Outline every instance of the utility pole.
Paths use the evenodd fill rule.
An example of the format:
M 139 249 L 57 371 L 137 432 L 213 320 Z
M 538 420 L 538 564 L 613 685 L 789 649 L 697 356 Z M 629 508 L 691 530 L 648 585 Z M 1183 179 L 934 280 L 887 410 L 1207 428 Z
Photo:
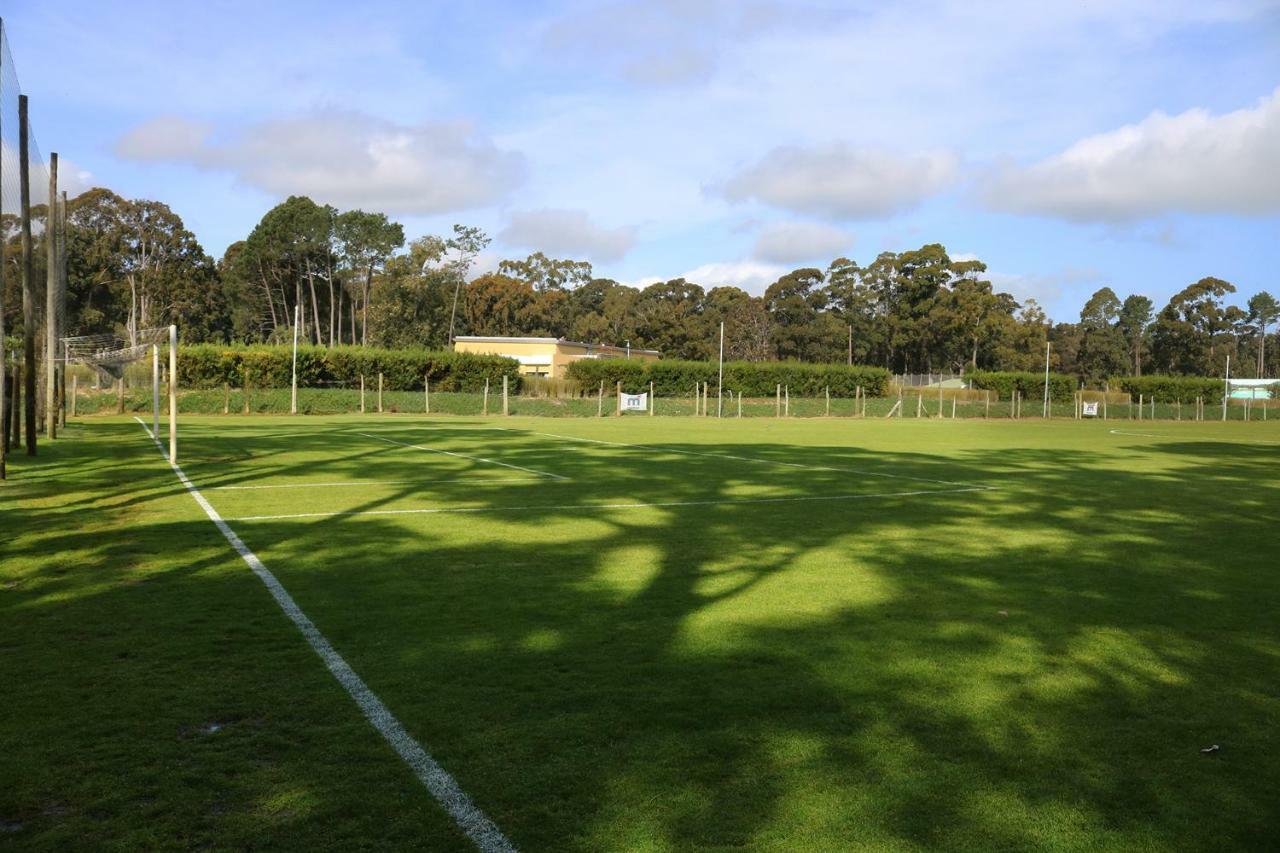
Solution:
M 28 100 L 27 95 L 19 95 L 19 160 L 21 248 L 21 275 L 23 298 L 23 358 L 24 410 L 23 414 L 27 456 L 37 455 L 36 416 L 35 327 L 36 299 L 33 270 L 30 200 Z
M 44 239 L 47 259 L 45 328 L 46 334 L 45 360 L 46 396 L 46 430 L 48 438 L 57 439 L 56 373 L 57 355 L 57 301 L 58 279 L 57 244 L 57 189 L 58 155 L 52 151 L 49 156 L 49 168 L 48 197 Z

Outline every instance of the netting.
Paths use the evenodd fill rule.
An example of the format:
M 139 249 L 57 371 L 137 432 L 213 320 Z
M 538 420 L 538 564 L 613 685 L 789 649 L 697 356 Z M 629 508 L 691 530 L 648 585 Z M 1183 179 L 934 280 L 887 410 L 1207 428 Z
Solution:
M 18 235 L 19 225 L 18 218 L 21 208 L 20 185 L 19 97 L 22 92 L 4 24 L 0 20 L 0 215 L 3 219 L 3 231 L 6 244 Z M 35 118 L 29 115 L 27 160 L 28 164 L 33 237 L 44 231 L 44 209 L 48 202 L 48 170 L 34 131 Z
M 113 333 L 106 333 L 62 338 L 63 349 L 67 363 L 85 364 L 115 379 L 122 378 L 127 366 L 145 357 L 153 346 L 168 344 L 169 327 L 157 327 L 137 331 L 133 343 Z

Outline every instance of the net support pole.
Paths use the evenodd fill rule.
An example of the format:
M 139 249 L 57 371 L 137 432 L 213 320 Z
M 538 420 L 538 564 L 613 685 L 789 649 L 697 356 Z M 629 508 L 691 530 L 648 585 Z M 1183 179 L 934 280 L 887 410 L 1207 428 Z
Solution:
M 20 221 L 22 305 L 23 323 L 23 429 L 27 456 L 37 455 L 36 413 L 36 356 L 35 339 L 36 317 L 36 295 L 34 278 L 30 207 L 30 185 L 28 96 L 19 94 L 18 102 Z
M 424 375 L 424 414 L 430 414 L 429 381 L 429 375 Z
M 655 403 L 654 392 L 654 382 L 652 381 L 648 384 L 650 385 L 649 394 L 649 409 L 648 413 L 650 417 L 654 416 Z
M 77 413 L 78 385 L 78 375 L 74 374 L 71 377 L 71 390 L 69 400 L 69 417 L 76 417 Z
M 152 344 L 152 365 L 153 427 L 152 434 L 158 438 L 159 434 L 160 402 L 160 379 L 159 348 L 158 344 Z
M 725 327 L 723 319 L 720 323 L 719 357 L 718 372 L 718 388 L 717 411 L 717 418 L 721 418 L 723 414 L 723 380 Z
M 177 418 L 178 414 L 177 397 L 177 379 L 178 373 L 177 360 L 178 338 L 176 325 L 169 325 L 169 454 L 171 463 L 177 464 Z
M 57 422 L 56 375 L 58 334 L 57 327 L 57 292 L 58 288 L 57 239 L 57 188 L 58 154 L 50 152 L 49 159 L 48 201 L 46 209 L 44 242 L 46 247 L 45 375 L 46 385 L 45 404 L 47 437 L 52 440 L 57 438 Z

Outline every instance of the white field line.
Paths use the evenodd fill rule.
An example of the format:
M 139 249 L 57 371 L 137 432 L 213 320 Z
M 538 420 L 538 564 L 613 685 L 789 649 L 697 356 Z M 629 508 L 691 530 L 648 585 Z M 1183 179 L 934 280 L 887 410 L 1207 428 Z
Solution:
M 359 431 L 359 435 L 403 447 L 451 456 L 452 457 L 487 463 L 525 472 L 548 478 L 559 480 L 567 480 L 570 478 L 564 476 L 528 468 L 481 457 L 468 455 L 419 445 L 406 443 Z
M 971 487 L 975 489 L 995 489 L 995 486 L 975 486 L 961 482 L 872 471 L 821 466 L 721 453 L 713 453 L 676 449 L 661 445 L 646 445 L 607 441 L 568 435 L 529 431 L 498 427 L 513 432 L 524 433 L 567 440 L 652 451 L 725 459 L 808 470 L 844 473 L 910 481 L 935 483 L 943 485 Z
M 962 488 L 921 490 L 870 494 L 819 495 L 787 497 L 640 502 L 628 502 L 584 504 L 535 505 L 480 507 L 334 511 L 247 516 L 230 519 L 239 522 L 347 516 L 413 515 L 467 513 L 487 513 L 574 510 L 578 511 L 705 506 L 770 504 L 821 501 L 849 501 L 985 491 L 992 490 L 984 486 L 967 486 Z
M 264 584 L 282 610 L 299 630 L 336 679 L 347 691 L 373 726 L 386 740 L 436 799 L 448 812 L 462 831 L 485 853 L 514 853 L 515 849 L 493 822 L 477 807 L 449 773 L 441 767 L 405 729 L 401 723 L 333 647 L 278 580 L 228 525 L 195 486 L 178 464 L 169 459 L 171 467 L 182 484 L 239 555 Z M 166 458 L 166 449 L 141 419 L 135 417 Z
M 1198 441 L 1212 443 L 1259 444 L 1273 445 L 1280 444 L 1280 441 L 1272 441 L 1261 439 L 1229 439 L 1198 435 L 1185 435 L 1174 433 L 1164 433 L 1156 434 L 1118 429 L 1110 429 L 1110 433 L 1120 435 L 1180 439 L 1186 441 Z
M 323 487 L 364 487 L 386 485 L 458 483 L 469 485 L 481 485 L 495 483 L 536 482 L 539 478 L 528 476 L 516 478 L 461 478 L 426 480 L 357 481 L 316 482 L 312 483 L 304 482 L 294 483 L 220 486 L 206 487 L 210 490 L 251 490 Z

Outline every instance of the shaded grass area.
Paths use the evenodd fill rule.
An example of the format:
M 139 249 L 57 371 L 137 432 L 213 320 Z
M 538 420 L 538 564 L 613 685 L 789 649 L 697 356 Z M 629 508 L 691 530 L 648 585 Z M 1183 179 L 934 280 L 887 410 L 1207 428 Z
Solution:
M 1272 792 L 1280 786 L 1280 582 L 1271 566 L 1280 515 L 1280 444 L 1271 425 L 1162 424 L 1157 436 L 1114 435 L 1103 424 L 620 419 L 571 421 L 341 418 L 190 419 L 181 436 L 184 468 L 227 517 L 290 511 L 351 512 L 327 518 L 233 523 L 350 663 L 518 846 L 527 849 L 1269 849 L 1279 814 Z M 4 562 L 4 683 L 24 685 L 22 704 L 0 723 L 0 736 L 23 760 L 0 794 L 0 819 L 21 824 L 3 840 L 52 849 L 93 829 L 123 846 L 245 846 L 257 831 L 280 847 L 449 845 L 457 840 L 446 820 L 384 747 L 175 481 L 135 423 L 94 421 L 19 479 L 23 556 Z M 265 805 L 293 790 L 309 793 L 282 821 Z M 482 514 L 357 515 L 358 511 L 466 509 Z M 200 726 L 223 715 L 234 723 L 206 736 Z M 935 480 L 994 487 L 960 494 Z M 807 499 L 767 504 L 727 503 L 758 497 Z M 869 495 L 919 489 L 930 494 L 873 499 Z M 504 465 L 570 478 L 554 482 Z

